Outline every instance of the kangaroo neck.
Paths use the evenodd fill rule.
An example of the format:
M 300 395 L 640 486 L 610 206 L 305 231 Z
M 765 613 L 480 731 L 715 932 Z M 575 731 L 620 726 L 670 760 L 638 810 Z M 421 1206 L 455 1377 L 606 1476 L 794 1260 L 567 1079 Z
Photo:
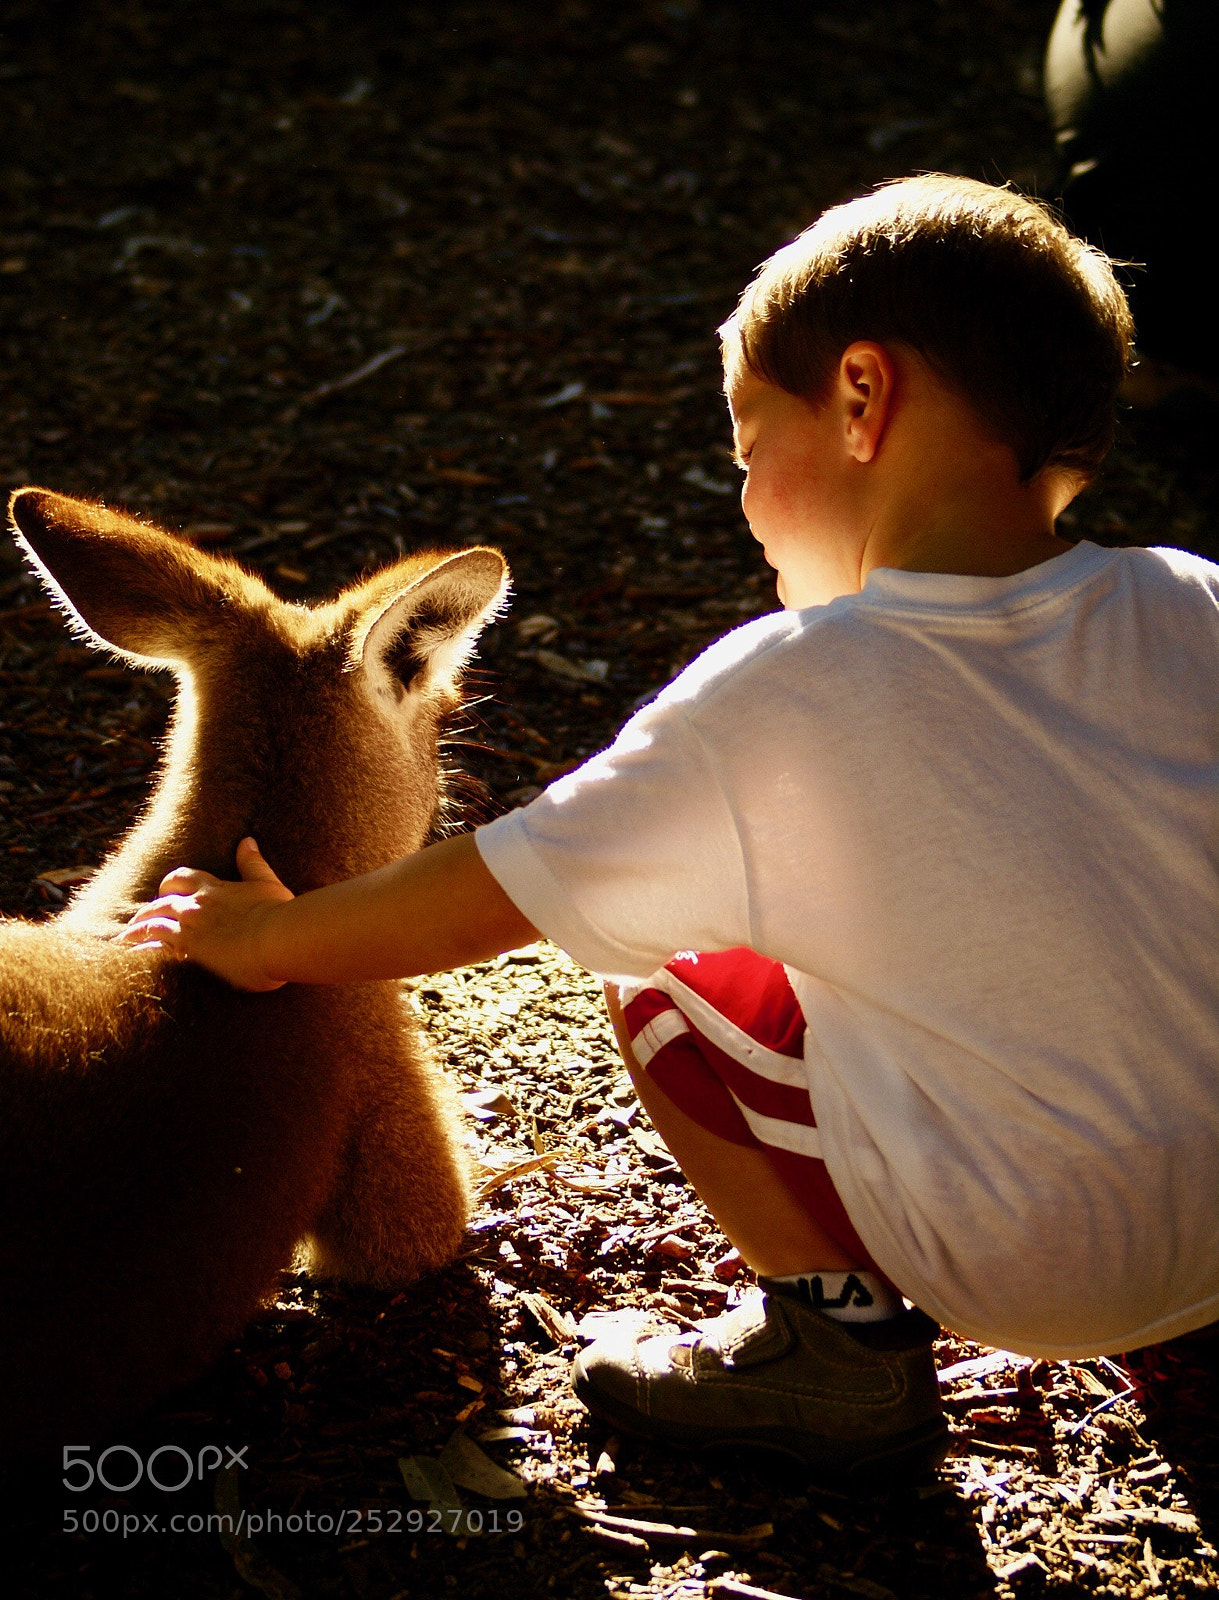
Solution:
M 186 691 L 175 703 L 162 762 L 146 810 L 87 886 L 74 897 L 62 918 L 70 924 L 105 934 L 122 925 L 140 903 L 155 896 L 164 875 L 178 865 L 192 865 L 220 876 L 233 877 L 233 852 L 237 841 L 248 828 L 256 781 L 254 774 L 241 771 L 241 764 L 210 750 L 192 696 Z

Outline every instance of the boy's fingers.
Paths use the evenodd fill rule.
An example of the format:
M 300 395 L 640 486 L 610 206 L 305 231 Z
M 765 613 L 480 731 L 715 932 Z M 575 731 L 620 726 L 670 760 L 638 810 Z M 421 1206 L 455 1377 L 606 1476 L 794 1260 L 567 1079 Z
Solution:
M 162 902 L 158 901 L 141 905 L 129 920 L 127 924 L 115 937 L 123 940 L 134 933 L 138 934 L 151 920 L 161 915 L 163 909 Z
M 168 914 L 172 911 L 172 902 L 168 899 L 161 899 L 142 906 L 130 920 L 123 932 L 137 932 L 153 923 L 161 924 L 171 920 Z
M 254 838 L 246 837 L 238 844 L 236 855 L 236 864 L 244 881 L 254 881 L 267 882 L 283 887 L 282 882 L 263 857 Z
M 180 927 L 177 922 L 163 915 L 154 915 L 130 924 L 115 936 L 116 941 L 124 943 L 134 948 L 165 948 L 174 949 L 180 937 Z
M 140 907 L 116 937 L 121 940 L 144 936 L 148 929 L 172 929 L 176 935 L 180 930 L 180 925 L 183 914 L 196 908 L 197 902 L 192 895 L 177 894 L 163 896 Z
M 181 894 L 192 893 L 205 885 L 220 882 L 212 874 L 185 867 L 179 867 L 167 874 L 161 881 L 157 896 L 162 897 L 176 893 Z

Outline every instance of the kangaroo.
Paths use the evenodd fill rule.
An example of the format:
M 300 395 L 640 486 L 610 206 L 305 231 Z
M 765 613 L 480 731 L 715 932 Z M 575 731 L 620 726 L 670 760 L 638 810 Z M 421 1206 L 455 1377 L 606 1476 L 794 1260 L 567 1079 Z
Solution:
M 318 1273 L 369 1284 L 402 1284 L 453 1259 L 468 1216 L 468 1178 L 458 1126 L 446 1089 L 394 985 L 292 986 L 257 996 L 236 991 L 198 967 L 110 941 L 170 868 L 189 863 L 232 878 L 236 842 L 251 833 L 281 878 L 297 892 L 378 867 L 421 846 L 440 808 L 439 721 L 458 702 L 459 674 L 483 625 L 503 605 L 509 576 L 501 554 L 486 547 L 408 556 L 318 606 L 285 603 L 244 569 L 144 523 L 43 489 L 23 488 L 10 501 L 14 535 L 77 636 L 139 668 L 171 668 L 178 688 L 163 759 L 148 808 L 89 883 L 49 922 L 0 920 L 0 1467 L 104 1433 L 200 1371 L 248 1320 L 302 1240 Z

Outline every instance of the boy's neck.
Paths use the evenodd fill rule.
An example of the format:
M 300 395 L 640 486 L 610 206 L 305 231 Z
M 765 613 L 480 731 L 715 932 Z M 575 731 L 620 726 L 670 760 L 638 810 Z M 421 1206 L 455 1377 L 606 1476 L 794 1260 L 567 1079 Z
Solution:
M 1059 536 L 1054 528 L 1060 505 L 1072 498 L 1053 483 L 1020 486 L 1005 482 L 999 475 L 977 477 L 971 472 L 963 472 L 929 485 L 913 481 L 905 493 L 892 496 L 871 525 L 862 552 L 860 583 L 877 566 L 904 570 L 1000 578 L 1019 573 L 1065 553 L 1074 542 Z
M 1062 469 L 1046 469 L 1029 483 L 1021 483 L 1013 450 L 989 437 L 971 409 L 935 378 L 922 362 L 903 352 L 899 381 L 900 402 L 893 410 L 870 481 L 860 575 L 861 586 L 869 571 L 880 566 L 916 571 L 999 577 L 1019 573 L 1064 553 L 1073 543 L 1056 535 L 1055 522 L 1081 486 L 1079 479 Z

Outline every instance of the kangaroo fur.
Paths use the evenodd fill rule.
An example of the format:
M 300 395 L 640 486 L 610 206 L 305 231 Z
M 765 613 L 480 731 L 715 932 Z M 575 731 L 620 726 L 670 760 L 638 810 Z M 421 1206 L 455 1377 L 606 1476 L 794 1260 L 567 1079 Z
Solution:
M 197 967 L 110 941 L 171 868 L 186 863 L 232 879 L 237 841 L 253 834 L 274 869 L 296 893 L 372 869 L 420 847 L 444 797 L 438 746 L 441 718 L 458 703 L 459 674 L 481 628 L 504 604 L 509 577 L 501 554 L 484 547 L 409 556 L 317 606 L 283 603 L 255 576 L 174 536 L 95 505 L 30 487 L 11 497 L 12 532 L 76 635 L 141 670 L 173 670 L 178 690 L 159 774 L 144 813 L 89 883 L 50 921 L 0 920 L 0 1471 L 103 1434 L 201 1371 L 248 1320 L 302 1242 L 317 1273 L 374 1285 L 403 1285 L 453 1259 L 469 1212 L 468 1169 L 450 1092 L 392 982 L 241 993 Z

